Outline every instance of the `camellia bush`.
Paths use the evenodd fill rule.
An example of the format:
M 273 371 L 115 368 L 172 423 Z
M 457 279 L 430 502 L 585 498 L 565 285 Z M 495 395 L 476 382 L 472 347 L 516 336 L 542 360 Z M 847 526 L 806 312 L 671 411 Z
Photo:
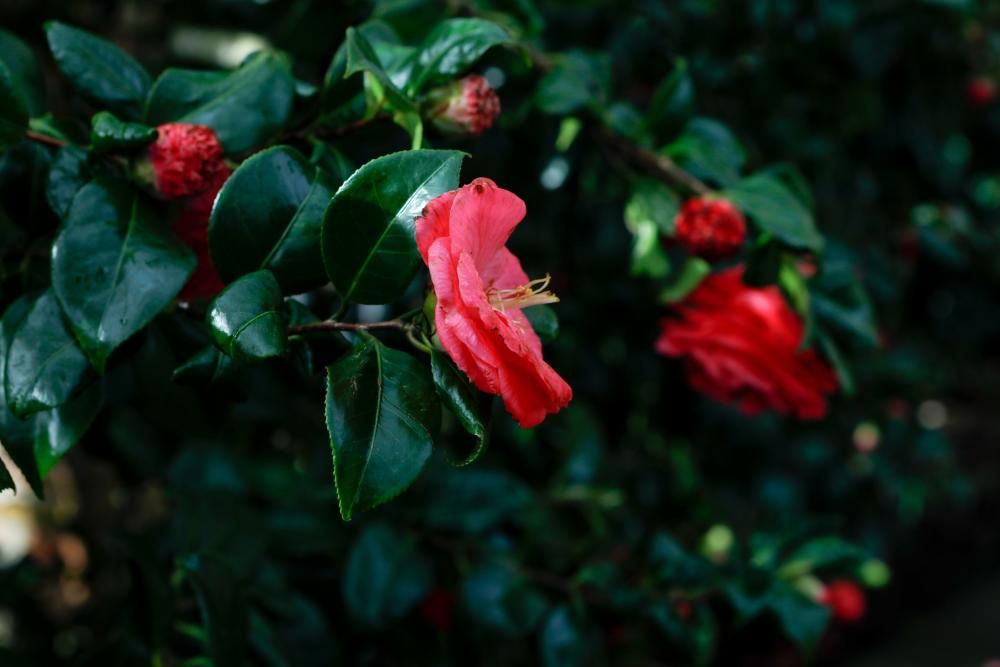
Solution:
M 795 665 L 843 657 L 894 621 L 933 558 L 914 559 L 942 507 L 956 536 L 967 531 L 994 490 L 982 461 L 961 457 L 962 427 L 990 418 L 986 397 L 969 396 L 969 383 L 998 384 L 980 360 L 1000 334 L 996 305 L 1000 172 L 988 160 L 1000 123 L 995 103 L 999 44 L 975 3 L 676 2 L 206 2 L 199 7 L 133 7 L 104 15 L 91 2 L 16 9 L 0 32 L 0 441 L 6 454 L 0 485 L 32 511 L 35 536 L 28 554 L 0 568 L 0 662 L 5 665 L 301 666 L 354 665 Z M 255 36 L 234 62 L 221 58 L 249 36 Z

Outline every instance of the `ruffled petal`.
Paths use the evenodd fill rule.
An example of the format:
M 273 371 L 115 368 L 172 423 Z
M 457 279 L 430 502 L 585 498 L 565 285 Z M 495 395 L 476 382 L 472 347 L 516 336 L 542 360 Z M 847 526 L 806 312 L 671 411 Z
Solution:
M 450 234 L 454 251 L 469 253 L 474 260 L 478 270 L 482 272 L 504 245 L 515 228 L 526 215 L 525 203 L 511 192 L 499 188 L 489 179 L 479 178 L 459 190 L 452 205 L 450 215 Z

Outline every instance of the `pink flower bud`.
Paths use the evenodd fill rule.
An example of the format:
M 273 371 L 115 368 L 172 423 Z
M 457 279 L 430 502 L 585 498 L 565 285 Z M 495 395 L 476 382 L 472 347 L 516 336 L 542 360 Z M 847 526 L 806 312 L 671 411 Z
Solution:
M 493 125 L 501 110 L 499 97 L 482 75 L 469 75 L 445 87 L 432 92 L 429 97 L 431 104 L 430 116 L 437 127 L 445 132 L 477 136 Z

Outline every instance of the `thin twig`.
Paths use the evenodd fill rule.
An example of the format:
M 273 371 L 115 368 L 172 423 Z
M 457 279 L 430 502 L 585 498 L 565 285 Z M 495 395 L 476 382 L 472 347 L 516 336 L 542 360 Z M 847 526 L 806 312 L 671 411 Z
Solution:
M 289 327 L 288 334 L 293 335 L 337 331 L 364 331 L 374 329 L 391 329 L 406 330 L 410 325 L 402 320 L 394 318 L 394 320 L 366 323 L 352 323 L 330 320 L 315 322 Z
M 626 139 L 608 130 L 602 128 L 596 133 L 599 139 L 607 148 L 648 173 L 669 185 L 680 186 L 698 195 L 706 195 L 712 192 L 711 188 L 693 175 L 683 169 L 668 157 L 637 145 Z
M 27 130 L 25 133 L 26 138 L 30 139 L 30 140 L 45 144 L 58 147 L 62 147 L 68 145 L 67 141 L 31 130 Z

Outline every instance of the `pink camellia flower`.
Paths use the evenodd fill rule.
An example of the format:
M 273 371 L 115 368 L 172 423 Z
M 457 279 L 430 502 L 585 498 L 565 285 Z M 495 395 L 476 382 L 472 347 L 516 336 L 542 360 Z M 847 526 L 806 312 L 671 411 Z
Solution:
M 820 595 L 819 602 L 829 607 L 833 615 L 837 619 L 848 623 L 857 621 L 864 617 L 867 607 L 865 593 L 857 583 L 846 579 L 833 581 L 825 585 Z
M 209 252 L 208 239 L 208 229 L 210 216 L 215 198 L 225 182 L 231 174 L 231 170 L 223 164 L 223 170 L 217 173 L 207 189 L 189 198 L 174 223 L 173 228 L 178 237 L 196 253 L 198 261 L 196 268 L 177 298 L 185 301 L 201 298 L 211 298 L 223 289 L 224 285 L 214 266 Z
M 675 219 L 675 239 L 690 253 L 710 260 L 721 259 L 732 255 L 742 246 L 746 237 L 746 222 L 740 211 L 727 200 L 707 197 L 700 197 L 685 201 Z
M 216 180 L 217 175 L 227 169 L 224 159 L 223 148 L 214 131 L 204 126 L 180 123 L 170 123 L 158 126 L 158 138 L 149 148 L 147 154 L 148 164 L 152 172 L 150 180 L 158 194 L 163 198 L 172 199 L 197 194 L 210 188 Z M 143 171 L 148 171 L 143 167 L 139 168 Z
M 480 390 L 501 396 L 508 411 L 525 429 L 537 425 L 548 415 L 566 406 L 572 398 L 572 388 L 543 360 L 541 342 L 522 312 L 524 307 L 557 302 L 558 298 L 546 289 L 550 278 L 529 281 L 518 260 L 504 244 L 526 213 L 525 203 L 514 194 L 498 187 L 490 179 L 480 178 L 458 190 L 445 193 L 429 203 L 416 223 L 416 239 L 420 253 L 428 267 L 436 296 L 435 323 L 440 341 L 445 351 Z
M 655 349 L 663 355 L 684 359 L 689 381 L 694 388 L 719 401 L 736 405 L 746 414 L 752 415 L 767 409 L 794 415 L 801 419 L 820 419 L 827 412 L 826 395 L 836 390 L 838 383 L 833 370 L 813 349 L 799 350 L 805 330 L 802 321 L 787 303 L 777 287 L 753 288 L 742 283 L 743 267 L 735 267 L 709 276 L 674 309 L 679 316 L 662 320 L 663 330 Z
M 431 93 L 432 107 L 431 116 L 436 126 L 447 132 L 466 134 L 477 136 L 493 125 L 501 110 L 499 97 L 488 83 L 485 78 L 479 75 L 469 75 L 446 87 Z

